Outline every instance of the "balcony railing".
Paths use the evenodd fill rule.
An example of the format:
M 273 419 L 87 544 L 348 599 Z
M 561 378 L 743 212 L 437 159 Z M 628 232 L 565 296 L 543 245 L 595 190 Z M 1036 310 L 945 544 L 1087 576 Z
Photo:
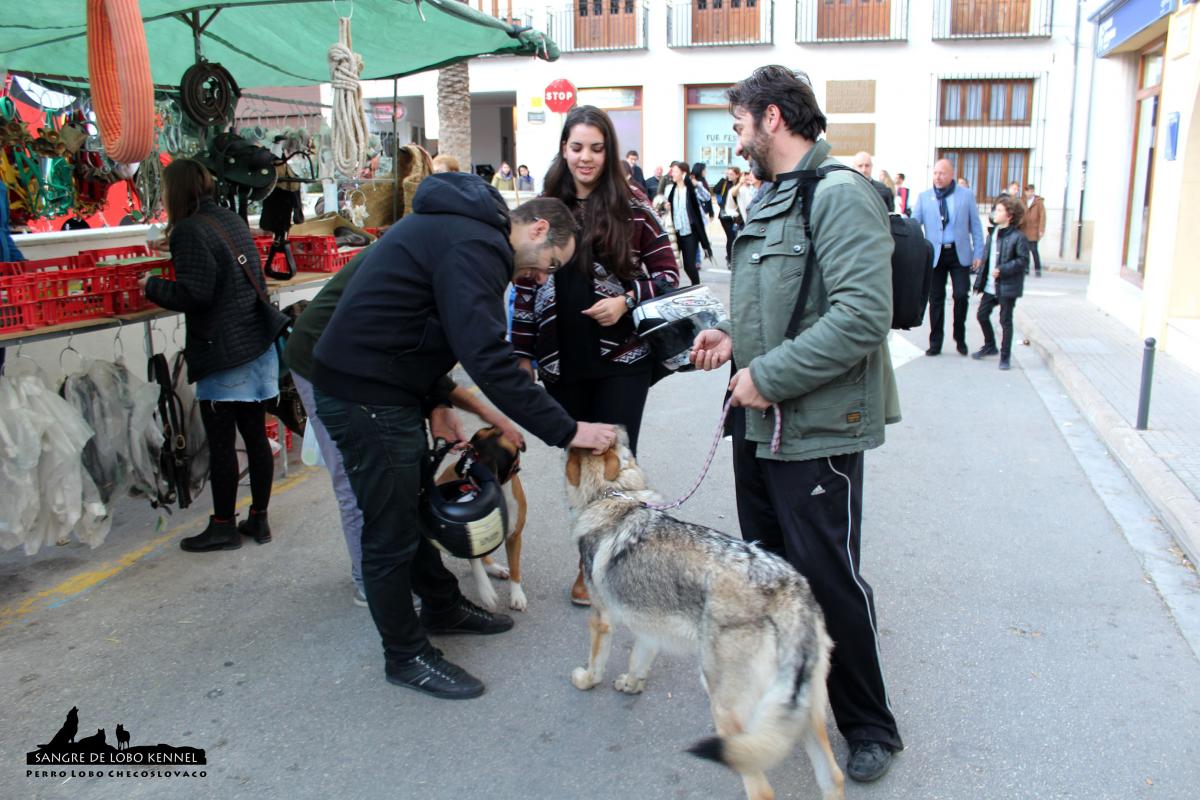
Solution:
M 671 0 L 668 4 L 668 46 L 675 48 L 707 46 L 760 45 L 773 43 L 773 0 Z
M 563 53 L 631 50 L 647 48 L 648 14 L 644 0 L 575 0 L 566 4 L 547 8 L 547 32 Z
M 1050 37 L 1052 27 L 1053 0 L 934 0 L 933 39 L 1025 38 Z
M 810 43 L 861 41 L 903 41 L 908 39 L 909 0 L 797 0 L 797 19 L 796 42 L 805 44 Z

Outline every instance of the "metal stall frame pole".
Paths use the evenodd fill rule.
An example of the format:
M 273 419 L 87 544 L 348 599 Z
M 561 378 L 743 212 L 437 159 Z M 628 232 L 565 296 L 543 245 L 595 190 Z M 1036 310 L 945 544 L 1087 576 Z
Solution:
M 398 155 L 399 151 L 397 111 L 398 103 L 398 77 L 393 77 L 393 101 L 391 113 L 392 119 L 393 147 L 392 171 L 393 178 L 392 209 L 393 213 L 392 224 L 396 222 L 399 217 L 398 209 L 401 177 L 398 171 Z

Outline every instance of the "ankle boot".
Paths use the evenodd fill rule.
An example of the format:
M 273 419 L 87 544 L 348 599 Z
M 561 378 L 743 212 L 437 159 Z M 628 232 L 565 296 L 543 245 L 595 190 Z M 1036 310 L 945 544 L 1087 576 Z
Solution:
M 268 519 L 268 515 L 266 511 L 259 512 L 251 506 L 247 519 L 237 525 L 237 529 L 242 535 L 253 538 L 257 544 L 266 544 L 272 540 Z
M 200 534 L 182 539 L 179 544 L 182 550 L 190 552 L 202 552 L 238 549 L 241 545 L 240 537 L 232 521 L 219 521 L 211 516 L 208 526 Z
M 580 562 L 578 573 L 570 592 L 570 599 L 573 604 L 581 606 L 590 606 L 591 602 L 584 579 L 582 562 Z

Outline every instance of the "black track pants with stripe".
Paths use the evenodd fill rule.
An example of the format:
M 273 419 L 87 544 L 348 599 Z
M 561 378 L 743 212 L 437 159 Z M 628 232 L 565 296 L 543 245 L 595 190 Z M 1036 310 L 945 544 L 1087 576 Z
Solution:
M 809 582 L 815 597 L 824 612 L 827 629 L 835 644 L 829 681 L 829 695 L 838 728 L 848 741 L 879 741 L 895 751 L 904 748 L 884 686 L 872 589 L 859 574 L 860 558 L 863 452 L 790 463 L 756 458 L 756 444 L 745 440 L 745 414 L 760 411 L 735 409 L 734 413 L 734 465 L 738 514 L 743 538 L 787 559 Z

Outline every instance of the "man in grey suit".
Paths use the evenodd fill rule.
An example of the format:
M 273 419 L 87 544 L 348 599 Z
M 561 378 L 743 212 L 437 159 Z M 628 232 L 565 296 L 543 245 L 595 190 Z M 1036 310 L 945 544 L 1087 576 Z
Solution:
M 927 356 L 940 355 L 944 336 L 944 312 L 947 278 L 951 280 L 953 293 L 953 334 L 959 355 L 968 355 L 965 333 L 971 273 L 978 269 L 982 261 L 984 246 L 984 236 L 973 192 L 956 184 L 954 165 L 943 158 L 935 163 L 933 171 L 933 187 L 919 196 L 912 218 L 922 223 L 925 237 L 932 244 L 935 255 L 935 265 L 929 301 L 930 336 Z

